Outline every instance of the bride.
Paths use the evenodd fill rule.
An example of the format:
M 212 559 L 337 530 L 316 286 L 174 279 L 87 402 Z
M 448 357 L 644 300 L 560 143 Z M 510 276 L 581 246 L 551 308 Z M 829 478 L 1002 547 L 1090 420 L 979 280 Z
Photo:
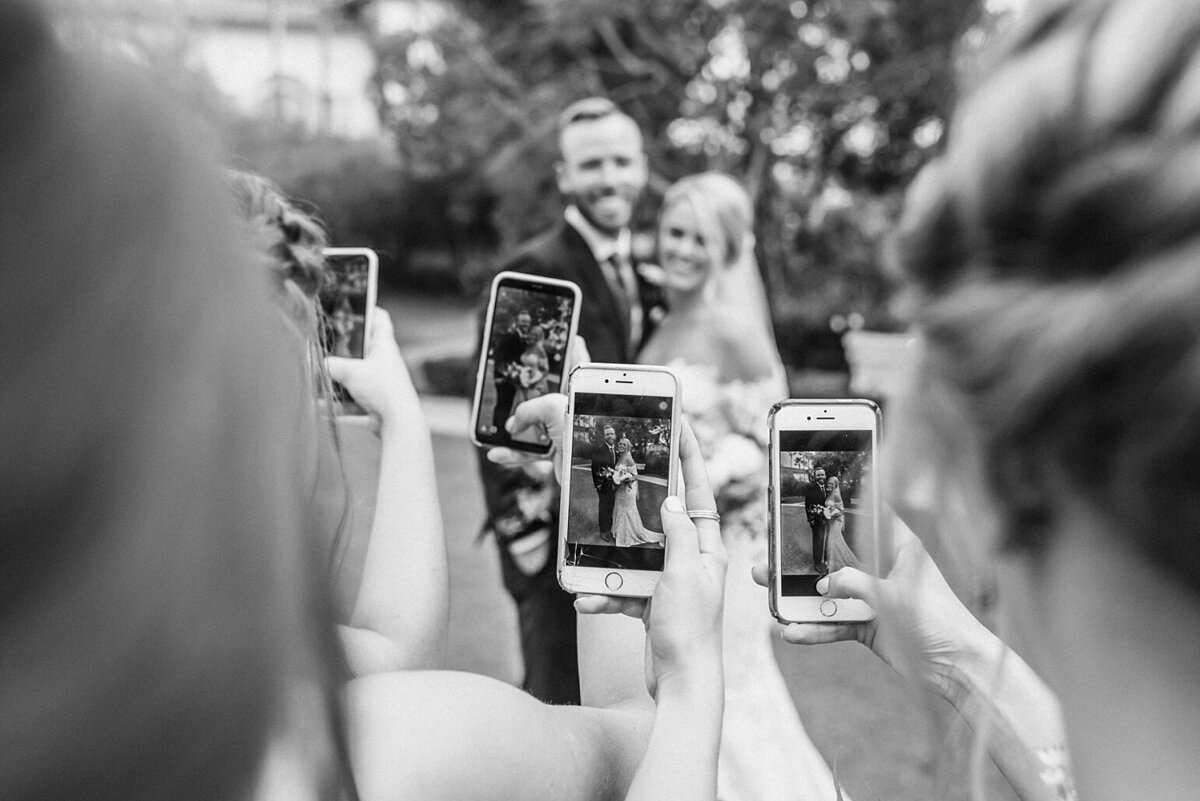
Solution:
M 617 547 L 629 547 L 652 543 L 662 543 L 665 539 L 663 533 L 650 530 L 643 525 L 636 501 L 638 496 L 638 470 L 632 455 L 632 447 L 630 439 L 622 437 L 618 442 L 617 447 L 618 458 L 614 467 L 613 480 L 617 487 L 615 497 L 612 529 Z
M 830 476 L 826 484 L 827 498 L 824 508 L 824 516 L 828 519 L 826 547 L 826 562 L 829 573 L 847 566 L 858 568 L 862 565 L 845 539 L 845 507 L 840 487 L 840 480 L 835 476 Z
M 683 406 L 701 446 L 717 498 L 728 561 L 724 626 L 725 644 L 726 706 L 719 764 L 719 797 L 724 801 L 836 797 L 831 773 L 805 732 L 774 657 L 766 591 L 751 581 L 750 566 L 766 560 L 767 410 L 789 392 L 770 326 L 765 296 L 753 255 L 752 202 L 740 185 L 726 175 L 711 172 L 683 178 L 665 193 L 658 229 L 660 268 L 659 278 L 667 295 L 669 311 L 638 358 L 643 363 L 671 366 L 684 385 Z

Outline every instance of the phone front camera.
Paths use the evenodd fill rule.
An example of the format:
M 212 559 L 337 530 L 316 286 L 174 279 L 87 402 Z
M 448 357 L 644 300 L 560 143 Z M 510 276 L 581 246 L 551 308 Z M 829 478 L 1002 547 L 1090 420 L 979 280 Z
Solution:
M 605 379 L 604 382 L 605 384 L 609 383 L 609 379 Z

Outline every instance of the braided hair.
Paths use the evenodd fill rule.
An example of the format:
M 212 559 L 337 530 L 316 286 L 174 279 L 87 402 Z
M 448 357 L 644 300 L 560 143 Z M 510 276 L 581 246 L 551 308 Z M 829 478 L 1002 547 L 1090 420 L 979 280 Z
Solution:
M 893 263 L 908 279 L 904 304 L 923 336 L 924 353 L 916 377 L 924 404 L 960 413 L 978 444 L 988 493 L 1000 513 L 1002 536 L 1011 547 L 1038 548 L 1045 542 L 1062 507 L 1050 496 L 1057 481 L 1127 533 L 1147 557 L 1194 591 L 1200 586 L 1200 425 L 1200 5 L 1180 0 L 1085 0 L 1044 3 L 1021 23 L 954 116 L 945 152 L 914 182 L 893 248 Z

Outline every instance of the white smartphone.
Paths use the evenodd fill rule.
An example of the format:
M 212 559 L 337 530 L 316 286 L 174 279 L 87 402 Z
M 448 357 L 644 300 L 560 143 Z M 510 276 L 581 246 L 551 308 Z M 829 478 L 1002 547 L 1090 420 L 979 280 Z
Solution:
M 318 298 L 321 309 L 321 338 L 325 354 L 352 358 L 363 358 L 377 300 L 378 256 L 372 249 L 357 247 L 323 248 L 324 264 Z M 342 386 L 334 381 L 333 394 L 341 414 L 359 414 L 364 412 Z
M 543 432 L 526 432 L 514 438 L 505 431 L 505 422 L 519 403 L 536 396 L 561 391 L 570 348 L 577 330 L 581 301 L 581 289 L 572 282 L 516 272 L 506 271 L 498 274 L 492 282 L 477 373 L 471 419 L 472 440 L 481 447 L 502 446 L 535 453 L 549 453 L 550 442 Z
M 571 371 L 563 441 L 558 574 L 559 584 L 568 592 L 643 597 L 651 596 L 663 568 L 665 552 L 660 507 L 666 496 L 677 493 L 677 477 L 680 389 L 677 377 L 668 368 L 617 364 L 588 364 Z
M 769 503 L 770 521 L 769 554 L 771 587 L 769 595 L 771 612 L 781 622 L 837 623 L 871 620 L 875 612 L 861 600 L 823 598 L 814 586 L 821 577 L 848 565 L 869 571 L 877 564 L 879 500 L 875 471 L 880 430 L 880 414 L 877 405 L 868 400 L 781 400 L 769 413 L 770 453 Z

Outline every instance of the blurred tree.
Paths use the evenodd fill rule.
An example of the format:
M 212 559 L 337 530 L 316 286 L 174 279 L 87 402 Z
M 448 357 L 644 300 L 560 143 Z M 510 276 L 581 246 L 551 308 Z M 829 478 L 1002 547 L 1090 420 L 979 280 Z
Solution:
M 702 169 L 722 169 L 743 180 L 758 208 L 760 260 L 782 349 L 795 365 L 825 339 L 838 343 L 829 321 L 887 327 L 887 282 L 877 262 L 878 244 L 899 210 L 898 192 L 937 147 L 950 106 L 958 61 L 978 48 L 995 21 L 982 0 L 655 0 L 460 0 L 426 3 L 439 13 L 425 16 L 425 26 L 378 38 L 375 89 L 382 119 L 394 133 L 403 166 L 414 176 L 442 175 L 453 180 L 449 207 L 462 223 L 485 209 L 504 247 L 548 226 L 561 210 L 553 178 L 555 116 L 568 102 L 590 94 L 606 94 L 625 109 L 643 126 L 655 176 L 639 224 L 651 228 L 656 196 L 673 178 Z

